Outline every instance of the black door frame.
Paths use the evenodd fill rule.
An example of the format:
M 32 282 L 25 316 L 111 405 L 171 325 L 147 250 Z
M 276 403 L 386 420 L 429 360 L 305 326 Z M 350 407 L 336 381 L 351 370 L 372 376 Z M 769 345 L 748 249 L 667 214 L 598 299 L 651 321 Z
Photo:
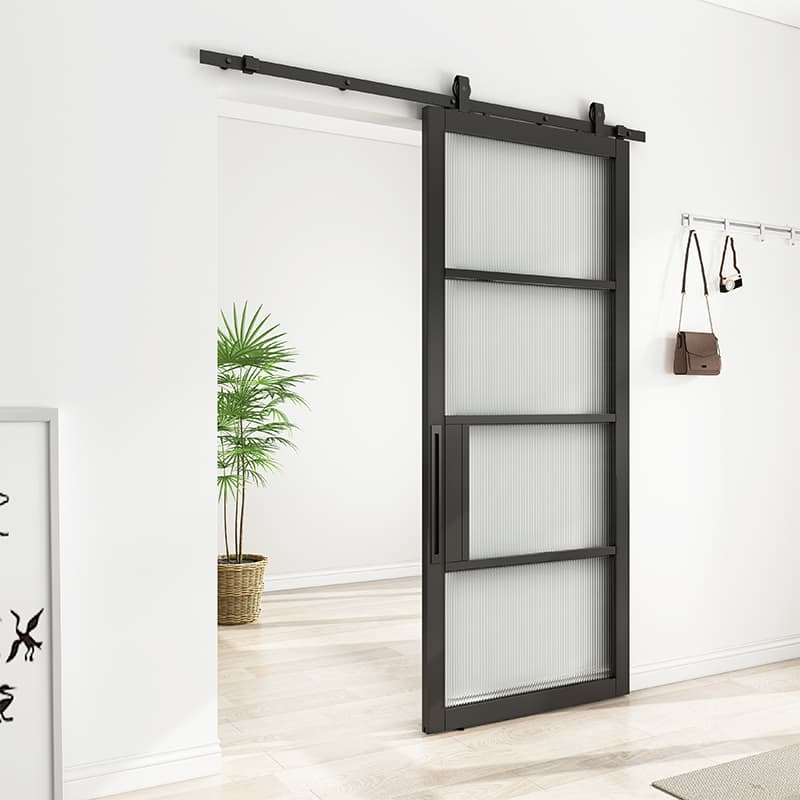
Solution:
M 430 733 L 463 728 L 628 694 L 629 688 L 629 315 L 629 143 L 625 140 L 428 106 L 423 109 L 423 492 L 423 640 L 423 676 L 422 699 L 423 731 Z M 612 331 L 610 361 L 611 414 L 488 415 L 445 416 L 445 280 L 473 280 L 590 289 L 610 293 L 612 309 Z M 445 133 L 475 136 L 609 158 L 611 174 L 609 249 L 611 280 L 604 281 L 445 268 Z M 449 707 L 445 707 L 445 574 L 449 571 L 579 559 L 606 558 L 612 565 L 612 612 L 610 624 L 613 677 Z M 468 553 L 468 512 L 466 505 L 469 425 L 486 424 L 559 424 L 603 423 L 610 426 L 611 546 L 541 553 L 470 561 Z M 456 469 L 444 470 L 445 463 L 459 465 Z

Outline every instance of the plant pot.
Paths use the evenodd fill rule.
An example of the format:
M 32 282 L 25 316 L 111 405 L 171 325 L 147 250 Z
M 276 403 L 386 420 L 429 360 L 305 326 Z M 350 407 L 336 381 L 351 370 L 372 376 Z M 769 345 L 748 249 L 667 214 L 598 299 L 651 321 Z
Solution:
M 250 554 L 243 554 L 242 563 L 230 562 L 223 556 L 218 557 L 218 625 L 237 625 L 251 623 L 257 620 L 261 611 L 261 600 L 264 583 L 264 573 L 267 560 L 265 556 Z

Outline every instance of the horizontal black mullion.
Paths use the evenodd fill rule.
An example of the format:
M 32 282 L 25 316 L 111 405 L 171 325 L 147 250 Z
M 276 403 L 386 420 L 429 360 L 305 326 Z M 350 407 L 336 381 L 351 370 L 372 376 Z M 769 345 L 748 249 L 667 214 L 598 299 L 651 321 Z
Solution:
M 572 130 L 561 129 L 512 120 L 464 113 L 448 109 L 445 114 L 445 130 L 449 132 L 496 140 L 537 146 L 545 148 L 612 158 L 616 157 L 616 141 L 610 138 Z
M 445 707 L 445 730 L 455 730 L 545 712 L 560 708 L 595 702 L 616 696 L 615 679 L 607 678 L 518 694 L 461 705 Z
M 451 572 L 514 566 L 561 561 L 570 561 L 614 556 L 617 548 L 610 546 L 541 552 L 518 555 L 466 560 L 446 563 L 446 571 Z
M 492 415 L 473 414 L 469 415 L 453 415 L 445 417 L 445 423 L 449 425 L 508 425 L 519 424 L 523 425 L 536 424 L 584 424 L 613 423 L 616 419 L 615 414 L 544 414 L 522 415 Z
M 473 281 L 558 287 L 581 289 L 604 290 L 613 291 L 616 287 L 615 281 L 532 274 L 455 268 L 445 268 L 445 278 L 451 280 Z

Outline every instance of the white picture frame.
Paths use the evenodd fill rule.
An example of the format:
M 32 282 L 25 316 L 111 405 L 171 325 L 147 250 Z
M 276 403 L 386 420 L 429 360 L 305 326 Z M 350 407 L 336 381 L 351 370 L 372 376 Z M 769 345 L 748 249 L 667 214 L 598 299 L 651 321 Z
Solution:
M 58 411 L 52 408 L 0 408 L 0 545 L 0 688 L 13 679 L 13 699 L 5 708 L 6 721 L 0 721 L 0 757 L 3 795 L 31 800 L 63 800 L 62 720 L 61 715 L 60 583 L 58 489 Z M 24 634 L 40 605 L 44 611 L 30 633 L 40 643 L 30 646 L 19 636 L 20 628 Z M 50 771 L 45 770 L 41 757 L 50 754 Z M 0 694 L 0 704 L 10 696 Z M 22 618 L 17 623 L 11 612 Z M 30 689 L 29 696 L 19 696 Z

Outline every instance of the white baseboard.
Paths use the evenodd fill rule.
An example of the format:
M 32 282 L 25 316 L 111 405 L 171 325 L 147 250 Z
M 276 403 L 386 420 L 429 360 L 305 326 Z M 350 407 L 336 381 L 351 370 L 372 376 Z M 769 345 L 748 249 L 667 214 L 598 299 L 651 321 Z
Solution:
M 64 800 L 92 800 L 114 794 L 121 793 L 218 774 L 221 768 L 221 749 L 218 741 L 207 745 L 137 757 L 86 764 L 65 768 Z
M 416 561 L 407 563 L 353 568 L 337 570 L 327 570 L 279 575 L 271 575 L 268 570 L 265 577 L 265 593 L 276 591 L 379 580 L 394 578 L 418 576 L 421 574 L 421 564 Z
M 739 647 L 683 658 L 632 666 L 630 680 L 631 690 L 641 689 L 703 677 L 793 659 L 800 658 L 800 635 L 780 639 L 755 643 Z

